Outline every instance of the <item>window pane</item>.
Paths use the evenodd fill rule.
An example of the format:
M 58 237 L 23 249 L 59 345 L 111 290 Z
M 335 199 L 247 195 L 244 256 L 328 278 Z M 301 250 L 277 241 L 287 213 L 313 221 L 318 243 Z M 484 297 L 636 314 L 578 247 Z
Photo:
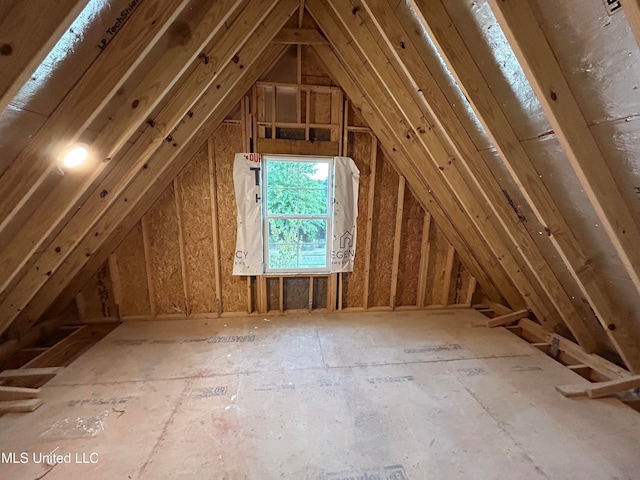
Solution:
M 290 162 L 269 160 L 267 164 L 267 215 L 326 215 L 328 211 L 328 179 L 329 167 L 327 162 Z
M 326 268 L 327 238 L 327 221 L 312 219 L 269 219 L 268 230 L 268 269 L 297 269 Z

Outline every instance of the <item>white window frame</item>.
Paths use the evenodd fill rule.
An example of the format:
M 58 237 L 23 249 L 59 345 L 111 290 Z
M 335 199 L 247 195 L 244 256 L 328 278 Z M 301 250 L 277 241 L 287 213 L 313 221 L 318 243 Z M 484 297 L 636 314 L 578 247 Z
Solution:
M 333 234 L 334 212 L 334 157 L 320 156 L 286 155 L 274 155 L 268 154 L 262 156 L 261 180 L 262 222 L 263 250 L 263 259 L 264 275 L 277 275 L 275 276 L 302 274 L 329 274 L 331 270 L 331 253 Z M 328 163 L 327 204 L 327 215 L 268 215 L 267 198 L 268 192 L 267 177 L 268 161 L 280 161 L 313 163 L 324 162 Z M 269 220 L 275 218 L 309 220 L 318 219 L 326 220 L 327 224 L 326 239 L 325 268 L 291 268 L 279 269 L 269 268 L 269 249 L 268 234 Z

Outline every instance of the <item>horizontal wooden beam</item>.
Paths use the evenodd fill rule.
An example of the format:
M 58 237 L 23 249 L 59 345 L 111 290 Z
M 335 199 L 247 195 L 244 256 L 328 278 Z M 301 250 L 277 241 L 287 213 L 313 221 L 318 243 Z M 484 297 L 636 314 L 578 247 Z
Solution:
M 497 317 L 486 321 L 486 326 L 489 328 L 508 325 L 524 318 L 529 314 L 529 311 L 525 309 Z
M 283 44 L 295 44 L 318 45 L 323 45 L 328 44 L 326 40 L 321 34 L 321 33 L 314 29 L 298 28 L 283 28 L 276 36 L 273 41 L 274 43 Z
M 0 386 L 0 401 L 21 400 L 35 398 L 39 397 L 40 389 L 38 388 L 28 388 L 22 387 L 4 386 Z
M 572 397 L 587 396 L 590 398 L 599 398 L 609 396 L 636 388 L 640 388 L 640 374 L 627 378 L 595 383 L 584 383 L 573 385 L 557 386 L 556 390 L 566 397 Z
M 519 321 L 518 325 L 522 330 L 525 338 L 529 340 L 534 339 L 542 343 L 550 344 L 557 341 L 559 351 L 563 351 L 576 360 L 581 363 L 587 365 L 592 369 L 608 379 L 614 379 L 627 378 L 631 375 L 627 370 L 612 363 L 595 354 L 586 353 L 580 346 L 564 337 L 557 334 L 546 332 L 540 325 L 529 319 L 526 318 Z
M 255 140 L 257 147 L 256 152 L 264 154 L 285 154 L 308 155 L 333 156 L 339 155 L 339 142 L 323 141 L 292 140 L 280 139 L 266 139 L 260 138 Z
M 0 414 L 9 413 L 20 413 L 31 412 L 42 406 L 43 400 L 39 398 L 36 399 L 31 399 L 11 401 L 4 401 L 0 402 Z

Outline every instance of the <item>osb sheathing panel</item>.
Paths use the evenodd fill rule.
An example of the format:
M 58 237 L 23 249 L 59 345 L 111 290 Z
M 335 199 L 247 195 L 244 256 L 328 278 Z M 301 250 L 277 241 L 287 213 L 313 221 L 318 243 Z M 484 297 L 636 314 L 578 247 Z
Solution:
M 309 96 L 309 107 L 310 123 L 331 124 L 331 93 L 325 93 L 311 92 Z
M 327 299 L 328 277 L 313 277 L 313 301 L 312 308 L 316 309 L 319 308 L 327 308 Z
M 365 122 L 362 119 L 359 113 L 355 110 L 352 102 L 348 102 L 348 126 L 366 126 Z
M 278 311 L 280 309 L 279 300 L 280 289 L 279 284 L 279 277 L 269 277 L 266 279 L 267 287 L 267 310 L 270 311 L 274 310 Z
M 172 183 L 163 193 L 145 217 L 149 238 L 149 256 L 148 261 L 150 266 L 153 285 L 153 298 L 156 315 L 167 314 L 186 313 L 186 300 L 184 294 L 184 289 L 180 256 L 179 229 L 173 185 Z
M 377 151 L 373 228 L 371 251 L 369 306 L 390 306 L 391 277 L 392 273 L 394 235 L 398 188 L 398 176 L 391 164 L 386 158 L 381 149 Z
M 309 292 L 309 277 L 290 277 L 284 279 L 283 291 L 284 295 L 284 310 L 297 309 L 304 309 L 308 308 Z
M 238 312 L 247 310 L 247 291 L 246 278 L 232 275 L 237 230 L 236 221 L 237 213 L 233 180 L 233 162 L 235 153 L 242 151 L 242 124 L 222 124 L 213 136 L 215 171 L 216 169 L 216 183 L 218 206 L 221 281 L 222 287 L 222 303 L 221 307 L 223 312 Z
M 260 77 L 260 81 L 269 82 L 286 83 L 293 84 L 297 83 L 297 49 L 295 45 L 291 45 L 279 61 L 275 64 L 273 68 Z
M 115 303 L 111 278 L 107 263 L 105 262 L 99 270 L 81 292 L 83 314 L 86 319 L 95 319 L 105 317 L 117 316 L 117 308 Z
M 120 282 L 120 289 L 122 293 L 122 298 L 120 306 L 120 316 L 147 315 L 151 313 L 149 301 L 148 283 L 142 229 L 141 223 L 138 222 L 124 240 L 115 252 L 116 256 Z
M 425 305 L 442 305 L 442 298 L 445 274 L 444 270 L 446 263 L 447 254 L 449 243 L 434 223 L 430 228 L 429 243 L 430 243 L 427 280 L 425 300 Z
M 396 292 L 396 306 L 416 305 L 417 301 L 417 288 L 420 263 L 422 234 L 424 219 L 424 211 L 416 199 L 411 192 L 409 188 L 406 188 L 404 197 L 402 223 L 400 242 L 400 252 L 398 268 L 398 280 Z
M 212 207 L 211 209 L 210 181 L 207 148 L 206 142 L 194 157 L 180 174 L 178 178 L 183 236 L 188 298 L 189 309 L 191 314 L 217 312 L 216 301 L 215 268 L 215 256 L 213 246 Z
M 320 61 L 314 51 L 308 46 L 302 46 L 302 83 L 310 85 L 320 85 L 329 86 L 334 84 L 331 79 L 324 69 Z
M 369 189 L 371 174 L 372 137 L 369 133 L 353 132 L 348 135 L 347 155 L 351 157 L 360 171 L 360 176 L 358 198 L 357 239 L 357 251 L 354 261 L 354 269 L 352 273 L 343 274 L 343 278 L 348 276 L 348 282 L 343 282 L 343 287 L 348 285 L 349 289 L 343 288 L 343 299 L 347 307 L 363 306 L 365 273 L 365 249 L 368 205 Z M 374 223 L 373 229 L 377 228 Z

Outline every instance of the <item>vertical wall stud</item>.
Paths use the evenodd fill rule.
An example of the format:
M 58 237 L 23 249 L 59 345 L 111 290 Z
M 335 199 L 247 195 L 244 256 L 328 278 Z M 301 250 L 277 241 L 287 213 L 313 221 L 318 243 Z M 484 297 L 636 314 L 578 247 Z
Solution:
M 395 309 L 396 303 L 396 298 L 399 262 L 401 242 L 401 236 L 404 202 L 405 182 L 405 178 L 400 174 L 398 184 L 398 189 L 396 215 L 396 222 L 394 235 L 392 269 L 390 296 L 390 304 L 393 309 Z

